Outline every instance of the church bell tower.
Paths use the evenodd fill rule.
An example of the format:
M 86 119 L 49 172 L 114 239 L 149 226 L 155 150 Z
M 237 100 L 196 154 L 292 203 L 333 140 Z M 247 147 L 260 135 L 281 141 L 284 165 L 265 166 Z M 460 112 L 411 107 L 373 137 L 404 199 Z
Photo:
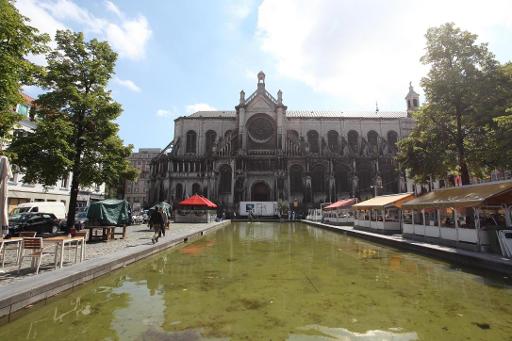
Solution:
M 409 91 L 405 98 L 407 106 L 407 116 L 411 118 L 411 113 L 417 110 L 418 110 L 420 104 L 419 101 L 419 94 L 414 91 L 412 84 L 410 81 L 409 86 Z

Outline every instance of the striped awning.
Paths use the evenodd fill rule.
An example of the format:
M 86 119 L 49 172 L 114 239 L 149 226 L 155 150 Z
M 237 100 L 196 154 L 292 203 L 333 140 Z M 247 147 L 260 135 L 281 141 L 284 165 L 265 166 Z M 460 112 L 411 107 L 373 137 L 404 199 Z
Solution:
M 356 203 L 356 199 L 355 198 L 351 198 L 349 199 L 345 199 L 339 200 L 323 208 L 325 210 L 329 210 L 343 208 L 347 208 L 351 206 Z

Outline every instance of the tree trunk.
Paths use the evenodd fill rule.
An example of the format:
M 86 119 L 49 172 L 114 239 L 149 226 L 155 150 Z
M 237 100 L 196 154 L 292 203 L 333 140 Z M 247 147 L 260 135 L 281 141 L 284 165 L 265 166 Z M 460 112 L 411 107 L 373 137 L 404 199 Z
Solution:
M 462 185 L 466 185 L 470 184 L 469 172 L 465 158 L 464 136 L 462 130 L 462 114 L 457 112 L 457 139 L 456 143 L 458 159 L 458 164 L 460 169 L 460 173 Z
M 77 205 L 77 198 L 79 191 L 80 180 L 81 170 L 81 157 L 83 150 L 83 143 L 82 138 L 84 131 L 83 122 L 84 116 L 83 112 L 79 114 L 77 125 L 78 125 L 76 134 L 75 139 L 75 156 L 74 156 L 72 181 L 71 185 L 70 200 L 68 209 L 67 226 L 68 230 L 74 227 L 75 221 L 75 213 Z
M 68 230 L 73 227 L 74 227 L 75 221 L 75 213 L 77 205 L 77 198 L 79 190 L 79 182 L 78 177 L 74 171 L 73 173 L 72 181 L 71 185 L 70 200 L 68 210 L 67 222 L 67 226 Z
M 68 229 L 74 227 L 75 221 L 75 213 L 77 205 L 77 198 L 79 191 L 79 187 L 80 183 L 79 179 L 81 171 L 80 169 L 81 165 L 81 147 L 80 150 L 76 152 L 73 169 L 73 172 L 71 185 L 70 200 L 68 209 L 67 226 Z

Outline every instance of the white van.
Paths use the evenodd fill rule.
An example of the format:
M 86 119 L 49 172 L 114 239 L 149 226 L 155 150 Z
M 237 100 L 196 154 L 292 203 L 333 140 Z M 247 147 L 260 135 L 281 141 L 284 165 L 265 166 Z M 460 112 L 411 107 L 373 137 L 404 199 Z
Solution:
M 53 202 L 50 201 L 46 202 L 33 202 L 23 203 L 18 205 L 11 211 L 10 215 L 13 216 L 21 213 L 32 212 L 51 213 L 55 215 L 59 219 L 66 219 L 67 214 L 66 213 L 66 208 L 63 202 Z

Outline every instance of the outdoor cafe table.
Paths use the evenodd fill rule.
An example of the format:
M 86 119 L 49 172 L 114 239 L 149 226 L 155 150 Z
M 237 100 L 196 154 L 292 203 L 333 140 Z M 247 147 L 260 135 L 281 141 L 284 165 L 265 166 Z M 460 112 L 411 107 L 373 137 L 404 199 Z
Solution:
M 0 239 L 0 254 L 2 254 L 2 268 L 4 267 L 5 259 L 5 257 L 6 245 L 11 244 L 17 244 L 17 247 L 16 262 L 18 262 L 21 250 L 21 247 L 23 238 L 19 237 L 12 237 L 8 239 L 4 238 Z
M 85 251 L 85 238 L 82 236 L 78 237 L 58 236 L 53 237 L 44 238 L 44 243 L 55 243 L 55 268 L 57 268 L 57 264 L 61 269 L 63 266 L 65 245 L 67 244 L 80 243 L 80 261 L 82 261 L 84 257 Z M 75 250 L 75 263 L 77 254 Z M 60 260 L 58 263 L 58 255 L 60 255 Z M 60 248 L 60 253 L 59 251 Z

